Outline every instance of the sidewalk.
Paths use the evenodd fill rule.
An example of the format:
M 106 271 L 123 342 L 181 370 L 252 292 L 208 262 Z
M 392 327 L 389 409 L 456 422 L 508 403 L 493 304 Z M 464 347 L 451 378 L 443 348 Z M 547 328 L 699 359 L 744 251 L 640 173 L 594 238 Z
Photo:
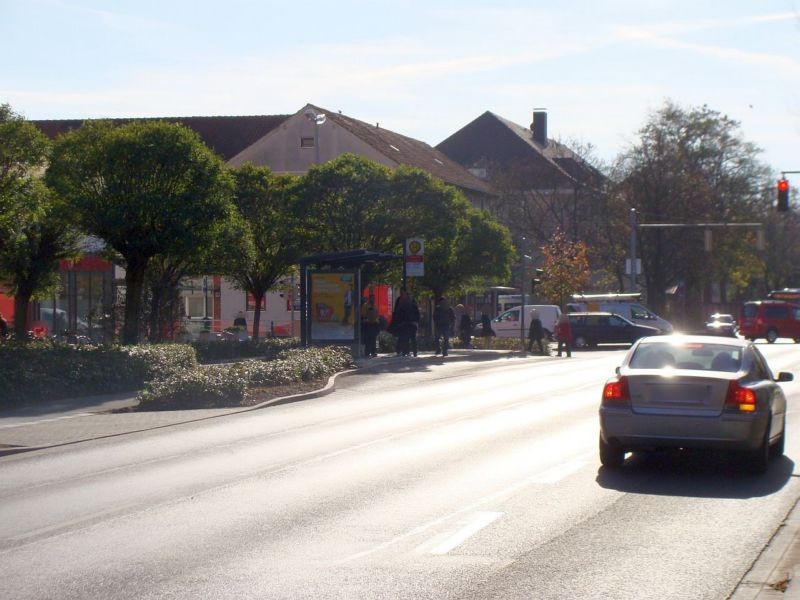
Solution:
M 425 352 L 414 358 L 385 355 L 370 359 L 362 358 L 356 360 L 356 369 L 335 375 L 318 390 L 270 400 L 255 406 L 171 411 L 157 411 L 117 413 L 113 411 L 136 405 L 137 392 L 131 392 L 57 400 L 15 409 L 0 410 L 0 457 L 18 453 L 68 445 L 215 418 L 235 413 L 256 410 L 270 406 L 322 396 L 334 390 L 336 379 L 353 373 L 397 368 L 401 365 L 432 364 L 443 361 L 490 360 L 499 358 L 524 355 L 506 350 L 452 350 L 447 357 L 434 356 L 432 352 Z
M 69 445 L 216 418 L 235 413 L 256 410 L 270 406 L 326 395 L 334 390 L 337 378 L 356 373 L 373 372 L 456 361 L 479 361 L 513 357 L 546 360 L 543 356 L 503 350 L 450 350 L 448 357 L 434 356 L 430 351 L 413 358 L 384 355 L 370 359 L 356 359 L 356 369 L 335 375 L 320 390 L 274 399 L 253 407 L 168 411 L 114 413 L 110 411 L 136 405 L 136 392 L 60 400 L 29 407 L 0 411 L 0 457 L 26 452 Z M 800 600 L 800 505 L 796 505 L 729 599 L 731 600 Z

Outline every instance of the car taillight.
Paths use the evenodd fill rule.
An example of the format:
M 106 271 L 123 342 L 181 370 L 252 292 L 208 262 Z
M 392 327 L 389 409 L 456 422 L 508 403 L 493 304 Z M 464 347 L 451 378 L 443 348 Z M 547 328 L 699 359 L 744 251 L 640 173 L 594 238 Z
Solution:
M 630 397 L 627 378 L 623 376 L 615 380 L 607 382 L 604 387 L 602 397 L 602 405 L 616 405 L 622 403 L 627 403 L 630 401 Z
M 725 401 L 725 408 L 745 412 L 754 412 L 756 409 L 756 396 L 753 390 L 745 387 L 741 386 L 737 380 L 732 380 L 729 385 Z

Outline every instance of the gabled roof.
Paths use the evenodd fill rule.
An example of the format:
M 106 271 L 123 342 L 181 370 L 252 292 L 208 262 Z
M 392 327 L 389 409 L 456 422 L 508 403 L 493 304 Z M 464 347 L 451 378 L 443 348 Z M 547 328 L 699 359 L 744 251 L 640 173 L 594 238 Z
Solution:
M 479 165 L 486 166 L 492 164 L 509 166 L 518 161 L 528 162 L 541 176 L 547 176 L 549 183 L 556 182 L 560 185 L 572 185 L 576 180 L 581 182 L 602 177 L 595 169 L 564 145 L 551 139 L 544 146 L 535 140 L 530 128 L 521 126 L 491 112 L 487 111 L 440 143 L 437 148 L 467 168 Z
M 309 104 L 304 110 L 310 107 L 320 113 L 324 113 L 326 117 L 361 140 L 390 161 L 424 170 L 448 184 L 489 195 L 497 195 L 490 185 L 476 177 L 459 164 L 437 149 L 423 142 L 353 118 Z
M 223 116 L 201 117 L 168 117 L 133 119 L 129 118 L 108 120 L 122 125 L 136 120 L 147 121 L 160 120 L 184 125 L 195 131 L 206 144 L 226 161 L 234 156 L 277 127 L 287 119 L 290 115 L 260 115 L 256 116 Z M 35 120 L 31 122 L 50 138 L 54 139 L 59 135 L 80 127 L 85 120 Z

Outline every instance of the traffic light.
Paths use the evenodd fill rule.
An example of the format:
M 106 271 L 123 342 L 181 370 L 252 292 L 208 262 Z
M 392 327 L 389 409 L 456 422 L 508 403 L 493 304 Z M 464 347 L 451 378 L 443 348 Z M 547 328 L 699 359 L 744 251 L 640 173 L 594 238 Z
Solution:
M 777 183 L 778 201 L 777 210 L 781 212 L 787 212 L 789 209 L 789 182 L 785 178 L 781 178 Z

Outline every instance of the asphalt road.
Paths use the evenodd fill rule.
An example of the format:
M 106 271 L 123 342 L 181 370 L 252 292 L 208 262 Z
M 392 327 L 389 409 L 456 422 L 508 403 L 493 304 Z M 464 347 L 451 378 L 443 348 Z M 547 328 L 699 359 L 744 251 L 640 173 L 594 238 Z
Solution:
M 399 372 L 365 373 L 342 379 L 334 393 L 308 401 L 0 459 L 0 596 L 11 598 L 512 598 L 717 599 L 728 597 L 800 496 L 795 462 L 800 453 L 800 381 L 785 385 L 790 407 L 786 456 L 773 464 L 765 476 L 744 475 L 728 457 L 676 456 L 634 457 L 620 473 L 602 470 L 597 459 L 597 406 L 600 387 L 619 360 L 619 351 L 575 352 L 572 359 L 510 358 L 487 362 L 405 362 Z M 800 355 L 795 344 L 762 346 L 774 369 L 800 371 Z

